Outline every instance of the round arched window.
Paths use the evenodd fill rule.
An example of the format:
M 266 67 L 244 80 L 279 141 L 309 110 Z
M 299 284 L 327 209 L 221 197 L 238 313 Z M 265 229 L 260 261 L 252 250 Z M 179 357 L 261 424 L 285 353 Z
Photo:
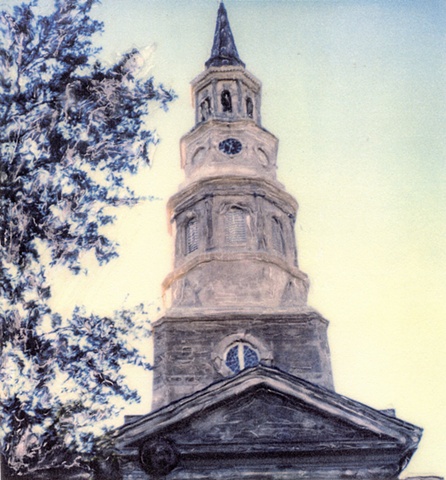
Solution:
M 234 373 L 238 373 L 242 370 L 246 368 L 253 367 L 259 364 L 260 361 L 258 352 L 252 348 L 249 344 L 239 342 L 234 344 L 227 350 L 225 358 L 225 363 L 228 368 Z

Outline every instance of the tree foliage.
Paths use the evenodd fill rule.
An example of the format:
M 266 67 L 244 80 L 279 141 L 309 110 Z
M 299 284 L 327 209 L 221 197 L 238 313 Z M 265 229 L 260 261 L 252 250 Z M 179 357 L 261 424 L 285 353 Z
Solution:
M 143 312 L 120 312 L 109 318 L 87 315 L 77 308 L 70 319 L 64 319 L 48 307 L 51 290 L 47 280 L 47 268 L 61 263 L 77 274 L 82 268 L 82 259 L 90 251 L 101 264 L 117 255 L 116 246 L 104 232 L 104 226 L 114 221 L 113 208 L 134 203 L 138 200 L 126 184 L 127 175 L 136 173 L 140 166 L 150 163 L 151 148 L 158 140 L 155 133 L 145 125 L 147 115 L 160 107 L 164 109 L 173 98 L 173 93 L 149 78 L 139 76 L 142 57 L 137 51 L 130 52 L 114 65 L 103 65 L 98 59 L 98 49 L 93 46 L 92 37 L 103 29 L 102 24 L 89 16 L 96 0 L 55 0 L 53 11 L 44 14 L 36 2 L 19 5 L 1 12 L 0 25 L 2 40 L 0 47 L 0 276 L 0 348 L 1 420 L 2 450 L 11 468 L 19 473 L 35 469 L 66 449 L 91 449 L 94 434 L 89 426 L 106 414 L 109 396 L 116 396 L 127 400 L 136 399 L 136 393 L 126 386 L 120 368 L 126 363 L 146 365 L 131 344 L 131 334 L 138 336 L 146 330 Z

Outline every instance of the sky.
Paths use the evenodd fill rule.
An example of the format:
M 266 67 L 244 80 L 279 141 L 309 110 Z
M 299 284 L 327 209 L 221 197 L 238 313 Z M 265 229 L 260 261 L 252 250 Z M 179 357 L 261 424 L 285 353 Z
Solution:
M 226 6 L 240 57 L 263 85 L 262 125 L 279 138 L 278 177 L 300 204 L 296 228 L 300 267 L 311 279 L 309 303 L 330 321 L 329 336 L 336 391 L 378 409 L 395 408 L 398 417 L 424 428 L 423 440 L 404 476 L 436 474 L 446 476 L 446 354 L 446 134 L 446 3 L 442 0 L 226 0 Z M 172 240 L 168 235 L 165 205 L 183 179 L 179 158 L 179 138 L 193 126 L 194 116 L 190 98 L 190 81 L 203 70 L 212 45 L 218 1 L 212 0 L 106 0 L 95 8 L 95 16 L 105 22 L 105 33 L 96 41 L 104 47 L 103 58 L 110 62 L 134 46 L 146 52 L 156 79 L 173 88 L 179 96 L 168 112 L 154 111 L 151 119 L 161 138 L 152 167 L 133 180 L 137 190 L 158 198 L 122 212 L 109 234 L 120 243 L 120 258 L 101 269 L 92 264 L 88 277 L 73 277 L 63 271 L 54 271 L 53 306 L 67 315 L 77 303 L 101 314 L 142 302 L 156 306 L 160 303 L 161 283 L 172 267 Z M 148 382 L 140 414 L 150 410 L 150 379 L 135 378 L 135 383 Z

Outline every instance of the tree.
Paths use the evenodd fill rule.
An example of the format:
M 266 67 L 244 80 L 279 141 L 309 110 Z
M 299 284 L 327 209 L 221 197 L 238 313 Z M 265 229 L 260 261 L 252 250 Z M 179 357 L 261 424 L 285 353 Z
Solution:
M 146 116 L 155 109 L 165 109 L 175 95 L 152 79 L 139 76 L 142 57 L 135 49 L 113 66 L 104 66 L 98 59 L 98 50 L 93 46 L 92 36 L 102 31 L 103 25 L 90 17 L 90 10 L 97 0 L 55 0 L 53 11 L 43 14 L 36 1 L 2 11 L 0 25 L 3 41 L 0 47 L 0 302 L 0 380 L 2 453 L 10 469 L 20 475 L 41 469 L 63 453 L 67 462 L 69 451 L 92 451 L 96 433 L 89 426 L 112 411 L 109 398 L 137 399 L 137 393 L 126 386 L 121 367 L 126 363 L 149 367 L 131 342 L 131 333 L 138 336 L 147 331 L 147 319 L 142 310 L 119 312 L 109 318 L 87 315 L 79 307 L 68 320 L 48 308 L 51 289 L 46 277 L 49 267 L 62 264 L 76 273 L 81 272 L 84 258 L 94 253 L 100 265 L 117 256 L 117 247 L 104 232 L 104 226 L 114 221 L 113 208 L 136 203 L 138 199 L 126 185 L 126 176 L 137 173 L 140 166 L 150 164 L 150 148 L 158 142 L 156 134 L 145 125 Z

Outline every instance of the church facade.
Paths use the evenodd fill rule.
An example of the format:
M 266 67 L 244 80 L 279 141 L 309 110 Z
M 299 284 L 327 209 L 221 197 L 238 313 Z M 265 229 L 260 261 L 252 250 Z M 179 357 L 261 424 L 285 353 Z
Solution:
M 276 179 L 278 139 L 261 125 L 261 84 L 246 68 L 238 54 L 225 8 L 221 2 L 218 13 L 212 52 L 203 72 L 191 82 L 196 125 L 181 140 L 181 165 L 185 173 L 185 180 L 168 204 L 175 244 L 174 269 L 162 284 L 170 307 L 154 326 L 154 368 L 153 413 L 133 418 L 114 433 L 113 452 L 118 458 L 113 475 L 126 480 L 167 479 L 251 480 L 340 479 L 397 479 L 417 448 L 423 430 L 395 417 L 393 411 L 378 411 L 336 393 L 334 389 L 327 334 L 328 321 L 307 304 L 308 278 L 299 268 L 294 229 L 298 208 L 297 202 Z

